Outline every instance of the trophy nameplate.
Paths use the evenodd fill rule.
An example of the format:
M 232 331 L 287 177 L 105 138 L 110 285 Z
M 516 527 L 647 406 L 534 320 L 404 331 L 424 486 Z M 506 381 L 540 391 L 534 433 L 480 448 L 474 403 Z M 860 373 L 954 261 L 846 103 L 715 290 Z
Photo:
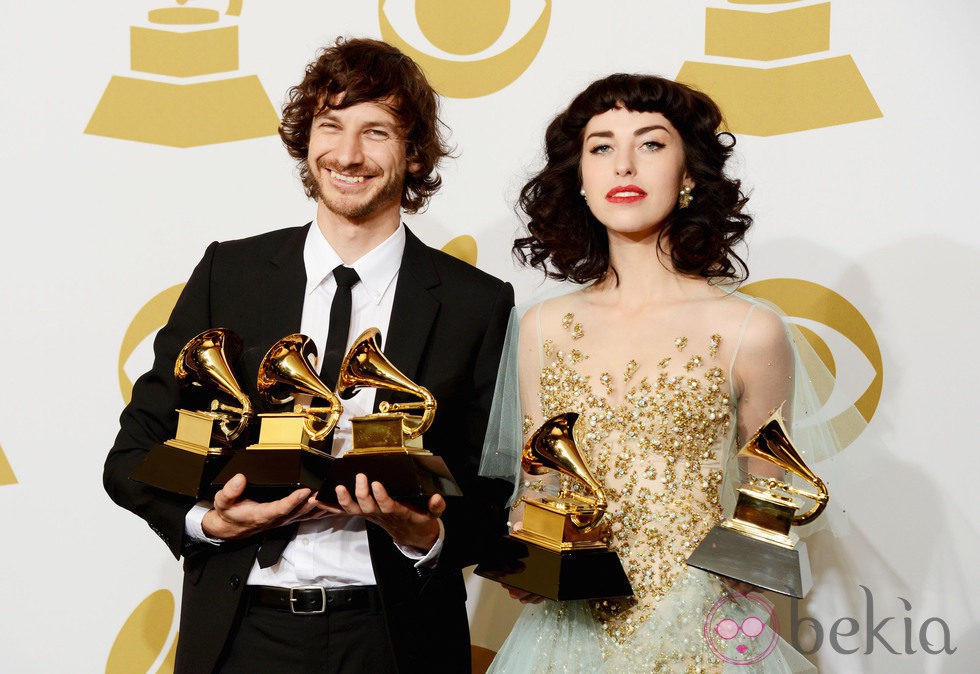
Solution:
M 381 351 L 379 330 L 371 327 L 358 337 L 342 362 L 337 388 L 340 398 L 348 399 L 362 388 L 386 389 L 419 397 L 421 402 L 399 403 L 382 402 L 379 406 L 380 412 L 352 418 L 352 448 L 327 466 L 316 497 L 322 502 L 337 505 L 336 486 L 343 485 L 353 497 L 357 473 L 365 474 L 371 482 L 380 482 L 390 497 L 398 501 L 412 503 L 424 509 L 431 495 L 461 496 L 462 492 L 442 458 L 423 448 L 422 434 L 430 427 L 435 415 L 436 401 L 428 389 L 412 381 L 397 369 Z M 422 410 L 420 415 L 405 413 L 410 410 Z
M 316 359 L 316 346 L 308 336 L 293 333 L 271 347 L 260 364 L 257 387 L 264 400 L 272 406 L 295 402 L 293 412 L 260 413 L 259 441 L 236 453 L 218 474 L 213 483 L 216 491 L 238 473 L 242 473 L 247 481 L 244 497 L 260 501 L 278 500 L 301 488 L 316 489 L 333 459 L 326 444 L 343 408 L 335 394 L 320 380 L 311 363 Z M 297 393 L 310 397 L 308 405 L 295 400 Z M 313 406 L 314 399 L 326 401 L 326 406 Z
M 597 537 L 597 526 L 605 512 L 606 500 L 601 486 L 590 473 L 575 444 L 573 430 L 578 414 L 565 412 L 546 421 L 525 443 L 522 455 L 522 467 L 528 474 L 540 474 L 550 469 L 576 479 L 586 487 L 588 495 L 566 492 L 555 498 L 522 498 L 524 509 L 522 527 L 512 532 L 476 567 L 475 574 L 554 600 L 573 600 L 631 596 L 633 592 L 618 555 Z
M 830 497 L 825 483 L 808 468 L 791 442 L 782 419 L 780 406 L 741 450 L 739 456 L 765 460 L 813 484 L 816 492 L 808 492 L 770 477 L 765 488 L 743 485 L 739 490 L 733 515 L 712 528 L 687 560 L 688 565 L 792 597 L 803 598 L 812 585 L 809 561 L 805 544 L 792 533 L 791 527 L 812 521 L 823 511 Z M 812 499 L 815 505 L 807 512 L 798 516 L 796 502 L 780 491 Z
M 251 403 L 236 381 L 229 362 L 241 354 L 241 341 L 235 334 L 225 328 L 214 328 L 198 334 L 183 348 L 176 361 L 173 375 L 182 386 L 197 386 L 213 388 L 235 398 L 239 406 L 234 407 L 213 399 L 210 411 L 179 409 L 176 437 L 151 447 L 129 478 L 167 491 L 195 498 L 210 498 L 215 493 L 211 482 L 233 455 L 232 443 L 244 431 L 253 415 Z

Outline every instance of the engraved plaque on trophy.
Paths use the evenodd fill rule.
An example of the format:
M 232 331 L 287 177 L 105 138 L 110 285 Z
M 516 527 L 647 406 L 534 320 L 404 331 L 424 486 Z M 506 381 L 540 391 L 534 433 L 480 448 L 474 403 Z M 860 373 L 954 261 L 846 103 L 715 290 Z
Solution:
M 431 495 L 460 496 L 462 492 L 442 458 L 423 448 L 422 437 L 435 418 L 436 400 L 428 389 L 412 381 L 395 367 L 380 350 L 380 333 L 377 328 L 369 328 L 357 338 L 343 360 L 338 377 L 337 391 L 341 399 L 349 399 L 361 388 L 387 389 L 419 397 L 419 402 L 380 403 L 378 413 L 351 418 L 353 447 L 326 467 L 317 497 L 322 503 L 337 504 L 335 487 L 342 484 L 353 495 L 356 474 L 363 473 L 370 480 L 380 482 L 393 499 L 415 503 L 423 507 Z M 420 415 L 409 414 L 405 410 L 420 410 Z
M 764 460 L 812 484 L 816 492 L 806 491 L 780 480 L 768 478 L 764 488 L 745 485 L 739 488 L 734 514 L 712 528 L 688 559 L 689 565 L 785 595 L 803 599 L 812 584 L 806 546 L 791 531 L 791 527 L 813 521 L 828 504 L 829 494 L 826 484 L 809 469 L 790 440 L 779 407 L 739 452 L 739 456 Z M 803 514 L 795 514 L 800 506 L 786 494 L 798 495 L 813 501 L 812 507 Z
M 617 554 L 596 537 L 598 525 L 605 512 L 606 500 L 602 487 L 588 469 L 575 443 L 573 430 L 578 414 L 569 412 L 548 419 L 525 443 L 522 454 L 522 468 L 528 474 L 540 474 L 553 470 L 576 480 L 585 487 L 585 495 L 562 489 L 556 497 L 522 498 L 524 509 L 522 528 L 505 537 L 495 552 L 474 570 L 478 575 L 554 600 L 568 600 L 628 596 L 634 594 Z
M 317 356 L 316 345 L 307 335 L 293 334 L 280 340 L 266 353 L 259 367 L 257 387 L 265 402 L 273 406 L 295 403 L 291 412 L 259 414 L 260 425 L 258 442 L 237 453 L 214 479 L 216 491 L 237 473 L 245 474 L 247 482 L 245 497 L 259 501 L 277 500 L 302 487 L 316 489 L 328 465 L 335 460 L 323 444 L 341 416 L 342 406 L 336 395 L 320 380 L 311 363 Z M 309 405 L 296 401 L 297 393 L 310 397 Z M 325 405 L 313 405 L 319 399 Z
M 200 333 L 187 343 L 176 359 L 174 377 L 182 386 L 198 386 L 214 390 L 236 400 L 237 406 L 226 404 L 216 397 L 207 411 L 179 409 L 176 437 L 151 448 L 130 478 L 172 492 L 196 498 L 213 496 L 211 481 L 232 456 L 232 442 L 240 436 L 253 416 L 252 404 L 236 380 L 229 362 L 237 360 L 242 350 L 241 338 L 225 328 L 213 328 Z

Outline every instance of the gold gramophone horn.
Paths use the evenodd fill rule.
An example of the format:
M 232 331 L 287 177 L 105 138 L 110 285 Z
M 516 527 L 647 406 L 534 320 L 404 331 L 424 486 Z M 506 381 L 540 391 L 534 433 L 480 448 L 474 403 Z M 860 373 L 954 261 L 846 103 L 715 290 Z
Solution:
M 808 512 L 793 517 L 792 524 L 797 525 L 805 524 L 816 518 L 825 508 L 829 499 L 829 492 L 824 482 L 811 471 L 791 442 L 782 417 L 782 405 L 780 405 L 740 451 L 739 456 L 752 457 L 773 463 L 789 473 L 809 482 L 815 487 L 816 493 L 805 491 L 774 478 L 767 478 L 770 491 L 777 489 L 813 500 L 814 504 Z
M 226 328 L 213 328 L 198 334 L 185 345 L 176 359 L 174 375 L 179 384 L 187 385 L 213 387 L 233 397 L 239 404 L 238 408 L 221 403 L 217 398 L 211 403 L 211 410 L 221 417 L 220 428 L 229 442 L 237 438 L 247 426 L 254 413 L 250 400 L 236 380 L 229 362 L 238 359 L 242 351 L 242 341 L 236 334 Z
M 544 473 L 548 470 L 555 470 L 562 474 L 575 477 L 584 484 L 593 495 L 592 499 L 570 492 L 567 496 L 579 501 L 593 510 L 587 518 L 580 515 L 572 515 L 571 520 L 574 526 L 581 531 L 588 531 L 595 527 L 605 512 L 607 502 L 601 485 L 593 476 L 584 461 L 575 443 L 573 429 L 579 414 L 572 412 L 568 412 L 554 416 L 547 421 L 525 442 L 522 453 L 522 467 L 525 472 L 535 475 Z
M 361 388 L 375 388 L 392 390 L 417 396 L 422 400 L 416 403 L 392 403 L 382 402 L 378 409 L 384 413 L 401 411 L 411 409 L 422 409 L 421 421 L 413 426 L 404 418 L 402 422 L 403 431 L 406 437 L 415 438 L 423 434 L 433 423 L 436 407 L 436 400 L 428 389 L 412 381 L 395 367 L 381 351 L 379 329 L 370 327 L 357 338 L 343 360 L 338 378 L 337 388 L 339 396 L 344 399 L 348 399 Z
M 296 392 L 307 394 L 327 401 L 327 407 L 297 407 L 296 411 L 306 413 L 304 428 L 312 441 L 322 441 L 336 425 L 342 411 L 342 404 L 335 394 L 320 379 L 310 364 L 309 357 L 316 357 L 317 349 L 312 339 L 303 334 L 292 334 L 275 343 L 263 358 L 259 368 L 257 386 L 264 399 L 271 404 L 279 405 L 291 402 Z

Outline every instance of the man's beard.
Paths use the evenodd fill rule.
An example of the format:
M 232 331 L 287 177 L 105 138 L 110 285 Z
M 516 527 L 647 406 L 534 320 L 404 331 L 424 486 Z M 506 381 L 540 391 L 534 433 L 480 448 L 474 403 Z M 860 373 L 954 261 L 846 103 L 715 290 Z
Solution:
M 329 211 L 348 220 L 356 221 L 365 219 L 392 203 L 400 203 L 404 184 L 404 180 L 398 180 L 390 175 L 381 186 L 380 190 L 371 195 L 364 201 L 357 197 L 353 199 L 331 192 L 328 198 L 321 189 L 319 181 L 311 174 L 313 198 L 323 203 Z M 323 176 L 323 180 L 329 180 L 331 168 L 318 163 L 318 175 Z

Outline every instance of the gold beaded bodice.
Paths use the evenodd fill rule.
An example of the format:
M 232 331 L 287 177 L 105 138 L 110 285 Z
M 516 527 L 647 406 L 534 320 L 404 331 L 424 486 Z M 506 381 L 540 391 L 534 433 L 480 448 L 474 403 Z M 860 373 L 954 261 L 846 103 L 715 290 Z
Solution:
M 710 528 L 722 519 L 719 490 L 725 453 L 734 433 L 734 412 L 728 373 L 718 353 L 724 337 L 714 331 L 692 330 L 690 334 L 671 335 L 655 347 L 665 352 L 652 352 L 650 343 L 636 343 L 637 357 L 624 360 L 617 369 L 596 368 L 600 361 L 606 365 L 600 342 L 591 342 L 592 354 L 581 349 L 587 329 L 570 313 L 565 313 L 559 330 L 546 330 L 542 337 L 539 399 L 541 420 L 566 411 L 579 412 L 575 439 L 594 476 L 603 484 L 609 504 L 601 533 L 612 549 L 617 551 L 635 592 L 631 599 L 596 602 L 593 608 L 609 637 L 622 644 L 654 610 L 685 566 L 685 560 Z

